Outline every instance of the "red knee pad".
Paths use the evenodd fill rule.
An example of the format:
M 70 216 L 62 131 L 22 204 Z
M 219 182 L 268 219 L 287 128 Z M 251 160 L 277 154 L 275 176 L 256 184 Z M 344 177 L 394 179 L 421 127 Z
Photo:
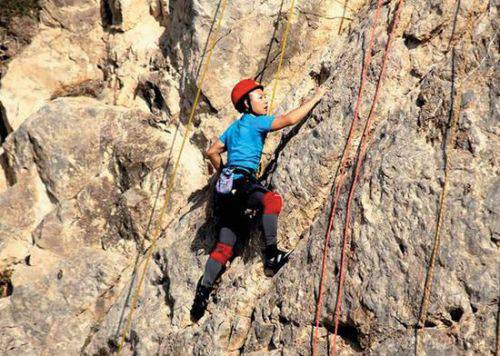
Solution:
M 280 195 L 274 192 L 268 192 L 264 194 L 263 199 L 264 210 L 263 211 L 264 214 L 274 214 L 279 215 L 280 212 L 282 208 L 283 202 L 283 201 Z
M 218 242 L 215 248 L 210 255 L 211 258 L 223 265 L 225 265 L 230 258 L 232 257 L 233 253 L 233 247 L 229 245 L 220 242 Z

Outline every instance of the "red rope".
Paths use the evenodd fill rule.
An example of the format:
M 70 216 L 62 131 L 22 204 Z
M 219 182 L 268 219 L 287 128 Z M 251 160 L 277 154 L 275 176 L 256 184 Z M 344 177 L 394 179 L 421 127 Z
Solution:
M 355 190 L 357 186 L 359 175 L 365 156 L 368 142 L 370 138 L 371 134 L 370 130 L 372 125 L 377 104 L 380 94 L 386 69 L 387 61 L 393 34 L 399 20 L 399 16 L 405 0 L 400 0 L 394 18 L 392 28 L 389 33 L 384 55 L 382 62 L 381 70 L 368 118 L 366 122 L 361 140 L 359 144 L 359 149 L 357 159 L 357 163 L 355 168 L 346 206 L 346 213 L 345 218 L 343 242 L 340 266 L 340 275 L 338 285 L 338 289 L 335 312 L 334 327 L 333 350 L 333 355 L 336 355 L 336 338 L 338 331 L 338 327 L 345 276 L 347 253 L 347 247 L 350 243 L 351 233 L 350 223 L 351 217 L 351 206 Z
M 313 356 L 317 354 L 318 335 L 319 327 L 319 317 L 322 307 L 324 280 L 326 269 L 326 264 L 328 253 L 328 249 L 331 233 L 333 232 L 335 211 L 337 207 L 340 191 L 344 182 L 350 145 L 358 122 L 359 112 L 368 71 L 372 58 L 371 54 L 374 42 L 375 34 L 375 30 L 379 20 L 382 0 L 377 0 L 377 7 L 370 33 L 370 38 L 368 47 L 365 53 L 364 63 L 358 95 L 354 111 L 354 115 L 349 132 L 339 167 L 338 182 L 332 202 L 332 207 L 329 216 L 329 222 L 324 241 L 322 263 L 318 297 L 315 316 L 315 329 L 313 341 Z

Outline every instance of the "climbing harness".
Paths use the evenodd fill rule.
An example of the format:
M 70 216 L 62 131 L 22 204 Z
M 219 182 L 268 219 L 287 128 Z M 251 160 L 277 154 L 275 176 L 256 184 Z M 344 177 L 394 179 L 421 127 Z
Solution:
M 336 338 L 338 331 L 338 327 L 341 310 L 342 298 L 345 276 L 347 265 L 347 248 L 350 244 L 351 234 L 351 229 L 350 225 L 351 219 L 351 206 L 354 195 L 359 179 L 359 174 L 366 154 L 367 146 L 372 134 L 371 128 L 384 79 L 386 70 L 387 62 L 389 55 L 394 32 L 397 28 L 401 11 L 404 4 L 404 0 L 400 0 L 395 13 L 391 30 L 389 32 L 384 55 L 382 61 L 380 73 L 371 107 L 366 122 L 361 140 L 358 146 L 358 154 L 356 160 L 356 164 L 352 179 L 347 201 L 341 257 L 340 266 L 338 287 L 335 311 L 333 343 L 332 345 L 333 351 L 333 355 L 336 355 Z
M 216 192 L 223 195 L 234 193 L 234 188 L 233 190 L 234 182 L 234 174 L 240 174 L 244 176 L 244 177 L 248 176 L 253 178 L 253 171 L 242 167 L 231 166 L 223 168 L 218 179 L 216 183 Z
M 326 263 L 328 255 L 329 241 L 334 228 L 335 215 L 341 190 L 344 184 L 346 170 L 348 167 L 348 161 L 351 143 L 358 123 L 359 111 L 364 91 L 368 71 L 372 58 L 372 50 L 374 42 L 376 28 L 379 21 L 382 0 L 378 0 L 376 10 L 370 32 L 369 45 L 365 52 L 361 81 L 354 110 L 354 115 L 339 166 L 338 179 L 337 185 L 334 181 L 335 192 L 332 200 L 332 204 L 329 216 L 329 222 L 324 241 L 322 263 L 318 296 L 316 307 L 315 320 L 315 328 L 313 340 L 313 356 L 317 354 L 317 350 L 319 326 L 319 318 L 322 308 L 322 300 L 323 296 L 324 280 L 326 272 Z
M 125 327 L 122 332 L 121 339 L 118 346 L 118 354 L 120 354 L 125 342 L 126 337 L 132 321 L 132 317 L 136 307 L 145 275 L 159 236 L 161 232 L 161 227 L 174 185 L 176 175 L 187 138 L 190 131 L 190 127 L 198 104 L 201 96 L 201 89 L 205 79 L 207 71 L 215 45 L 216 45 L 221 23 L 225 10 L 227 4 L 227 0 L 222 0 L 221 11 L 214 34 L 207 58 L 198 87 L 190 115 L 186 126 L 186 130 L 181 145 L 165 194 L 164 202 L 160 212 L 156 227 L 153 233 L 151 243 L 146 255 L 144 265 L 130 308 Z

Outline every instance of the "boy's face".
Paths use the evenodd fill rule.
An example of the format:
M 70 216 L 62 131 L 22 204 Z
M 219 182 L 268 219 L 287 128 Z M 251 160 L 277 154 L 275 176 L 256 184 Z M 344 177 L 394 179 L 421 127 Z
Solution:
M 250 91 L 249 97 L 253 111 L 255 114 L 262 115 L 266 115 L 268 111 L 268 104 L 267 99 L 263 90 L 261 89 L 257 89 L 251 92 Z

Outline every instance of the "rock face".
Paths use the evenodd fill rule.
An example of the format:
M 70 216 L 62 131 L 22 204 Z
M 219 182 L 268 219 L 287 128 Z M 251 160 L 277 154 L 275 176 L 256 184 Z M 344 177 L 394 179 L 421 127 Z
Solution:
M 31 114 L 35 112 L 49 100 L 62 95 L 78 86 L 84 86 L 102 79 L 102 72 L 97 68 L 98 60 L 104 56 L 104 44 L 100 39 L 102 32 L 101 26 L 92 27 L 99 24 L 100 16 L 99 5 L 97 1 L 85 1 L 79 7 L 71 6 L 71 2 L 52 2 L 48 1 L 40 12 L 41 29 L 28 46 L 9 63 L 7 72 L 2 80 L 2 87 L 0 91 L 0 100 L 5 110 L 3 119 L 11 130 L 17 129 L 24 120 Z
M 34 352 L 53 350 L 74 353 L 81 348 L 90 329 L 108 306 L 109 292 L 126 273 L 127 258 L 132 258 L 136 249 L 145 245 L 144 237 L 148 221 L 147 215 L 154 203 L 156 185 L 163 173 L 162 164 L 178 151 L 181 142 L 173 140 L 175 132 L 156 128 L 156 118 L 144 113 L 111 107 L 89 98 L 63 98 L 54 101 L 34 114 L 9 138 L 4 146 L 16 183 L 2 195 L 3 212 L 0 224 L 2 268 L 16 266 L 12 276 L 14 288 L 7 311 L 11 317 L 2 318 L 2 350 L 17 350 L 15 341 L 29 338 Z M 179 172 L 190 182 L 175 191 L 173 205 L 185 206 L 184 197 L 203 186 L 204 181 L 190 173 L 201 169 L 202 155 L 188 144 L 185 154 L 190 156 L 190 162 L 182 165 Z M 6 328 L 15 320 L 24 320 L 23 325 L 40 325 L 40 331 L 30 328 L 19 330 Z M 25 307 L 32 297 L 43 303 L 34 309 Z M 62 332 L 66 332 L 65 341 L 54 342 Z M 47 321 L 47 313 L 52 314 L 57 322 Z M 67 306 L 59 305 L 66 299 L 72 300 Z M 42 295 L 55 293 L 48 301 Z M 56 314 L 51 313 L 52 307 L 61 311 Z M 27 189 L 32 185 L 39 189 L 32 191 Z M 37 270 L 36 278 L 33 273 L 33 267 Z M 166 173 L 173 167 L 168 164 Z M 72 319 L 75 313 L 81 316 Z
M 107 354 L 116 352 L 159 214 L 166 185 L 179 152 L 196 85 L 198 69 L 217 3 L 206 1 L 117 1 L 43 2 L 39 35 L 10 62 L 1 87 L 2 121 L 10 126 L 2 147 L 0 189 L 0 349 L 3 354 Z M 500 245 L 498 155 L 499 150 L 497 9 L 490 2 L 479 0 L 473 4 L 449 1 L 413 0 L 404 3 L 393 40 L 371 137 L 352 205 L 352 231 L 338 340 L 339 354 L 411 354 L 415 349 L 417 324 L 439 211 L 446 159 L 449 167 L 441 246 L 438 254 L 426 325 L 417 332 L 421 349 L 427 354 L 494 354 L 497 349 Z M 260 236 L 256 220 L 248 220 L 248 233 L 241 234 L 236 256 L 223 274 L 205 316 L 195 325 L 188 319 L 195 288 L 216 237 L 211 171 L 202 153 L 211 139 L 235 117 L 226 97 L 238 78 L 263 73 L 264 84 L 272 82 L 289 5 L 278 0 L 262 3 L 229 2 L 198 112 L 183 152 L 170 203 L 161 225 L 161 234 L 143 284 L 124 349 L 126 354 L 194 354 L 213 355 L 310 354 L 323 247 L 336 174 L 352 119 L 375 3 L 296 5 L 277 101 L 277 112 L 285 112 L 299 104 L 319 82 L 330 90 L 303 123 L 267 138 L 265 181 L 285 199 L 279 230 L 279 245 L 294 251 L 290 262 L 272 279 L 263 275 Z M 363 126 L 368 115 L 397 3 L 383 4 L 357 128 L 349 155 L 350 166 L 337 210 L 328 255 L 324 303 L 320 313 L 319 354 L 326 354 L 332 342 L 333 323 L 347 195 Z M 450 128 L 453 115 L 458 114 L 456 132 Z M 274 25 L 277 29 L 266 61 Z

